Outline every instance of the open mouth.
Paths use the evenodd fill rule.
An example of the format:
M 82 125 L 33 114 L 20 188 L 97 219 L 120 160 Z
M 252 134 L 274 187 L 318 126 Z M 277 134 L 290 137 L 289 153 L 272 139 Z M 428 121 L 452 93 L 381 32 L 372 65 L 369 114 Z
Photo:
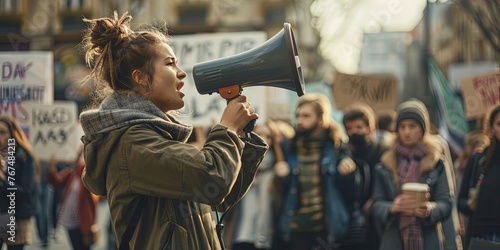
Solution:
M 177 91 L 180 91 L 183 86 L 184 86 L 184 82 L 181 82 L 181 83 L 177 85 Z

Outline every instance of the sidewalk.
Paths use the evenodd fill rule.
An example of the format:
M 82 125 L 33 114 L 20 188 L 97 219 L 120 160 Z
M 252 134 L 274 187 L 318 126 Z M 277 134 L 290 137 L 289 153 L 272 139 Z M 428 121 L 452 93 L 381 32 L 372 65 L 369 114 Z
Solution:
M 99 243 L 91 247 L 92 250 L 108 250 L 108 245 L 107 238 L 108 240 L 107 229 L 109 221 L 109 211 L 108 207 L 107 202 L 99 202 L 97 209 L 97 222 L 101 230 L 100 238 Z M 54 240 L 54 235 L 51 233 L 49 236 L 49 247 L 44 249 L 51 250 L 72 250 L 71 245 L 68 238 L 66 230 L 59 225 L 55 233 L 57 241 Z M 26 250 L 39 250 L 43 249 L 40 244 L 40 240 L 37 235 L 36 228 L 35 220 L 33 217 L 33 244 L 29 245 L 24 248 Z M 7 250 L 6 245 L 0 250 Z

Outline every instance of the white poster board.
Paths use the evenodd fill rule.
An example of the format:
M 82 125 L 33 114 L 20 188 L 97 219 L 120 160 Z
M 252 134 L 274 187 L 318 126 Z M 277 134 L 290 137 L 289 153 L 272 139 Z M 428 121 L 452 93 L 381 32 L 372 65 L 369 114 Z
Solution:
M 187 76 L 184 80 L 185 84 L 181 91 L 187 95 L 184 98 L 185 106 L 180 112 L 186 115 L 179 118 L 182 122 L 197 126 L 208 127 L 219 122 L 223 111 L 227 105 L 226 100 L 217 94 L 207 95 L 200 95 L 196 89 L 192 74 L 192 68 L 197 63 L 229 56 L 241 53 L 260 45 L 265 42 L 267 37 L 265 32 L 235 32 L 231 33 L 223 33 L 203 34 L 174 36 L 170 44 L 178 60 L 179 67 L 185 71 Z M 267 92 L 268 87 L 257 86 L 243 89 L 242 93 L 252 105 L 260 117 L 259 120 L 266 120 Z
M 498 68 L 498 64 L 495 62 L 473 62 L 471 63 L 459 63 L 451 64 L 448 68 L 448 72 L 449 82 L 451 86 L 455 92 L 461 91 L 461 83 L 464 79 L 474 77 L 474 76 L 494 71 Z
M 29 115 L 25 105 L 29 103 L 50 104 L 53 102 L 53 77 L 54 73 L 53 64 L 53 56 L 52 52 L 33 51 L 27 52 L 0 52 L 1 77 L 0 80 L 0 114 L 10 115 L 20 122 L 23 127 L 28 123 Z
M 78 114 L 77 103 L 70 101 L 57 101 L 50 105 L 32 104 L 27 104 L 26 107 L 29 113 L 28 136 L 35 152 L 40 159 L 44 161 L 50 160 L 51 155 L 55 157 L 56 161 L 63 162 L 74 162 L 82 145 L 80 139 L 83 134 L 83 130 L 78 123 Z

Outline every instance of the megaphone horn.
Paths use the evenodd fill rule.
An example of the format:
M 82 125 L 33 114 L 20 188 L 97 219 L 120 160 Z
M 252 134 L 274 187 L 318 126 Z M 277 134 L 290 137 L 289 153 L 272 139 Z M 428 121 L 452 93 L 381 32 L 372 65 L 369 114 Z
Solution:
M 284 23 L 284 28 L 271 38 L 259 46 L 244 52 L 235 55 L 209 61 L 196 64 L 193 68 L 193 76 L 197 90 L 201 94 L 211 94 L 215 92 L 219 93 L 225 100 L 230 100 L 241 94 L 242 88 L 253 86 L 266 86 L 282 88 L 294 91 L 300 96 L 304 95 L 305 89 L 301 66 L 293 33 L 289 23 Z

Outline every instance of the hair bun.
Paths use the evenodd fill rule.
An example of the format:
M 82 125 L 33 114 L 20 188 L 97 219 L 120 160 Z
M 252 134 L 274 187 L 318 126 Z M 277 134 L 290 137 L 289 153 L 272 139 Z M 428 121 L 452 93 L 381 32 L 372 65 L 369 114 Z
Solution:
M 91 43 L 93 48 L 98 48 L 102 51 L 108 45 L 112 46 L 113 48 L 118 46 L 128 39 L 131 34 L 133 34 L 133 31 L 130 27 L 130 22 L 132 18 L 126 11 L 120 18 L 116 11 L 113 14 L 113 18 L 108 18 L 110 17 L 88 20 L 90 19 L 84 19 L 84 21 L 90 24 L 88 38 Z

